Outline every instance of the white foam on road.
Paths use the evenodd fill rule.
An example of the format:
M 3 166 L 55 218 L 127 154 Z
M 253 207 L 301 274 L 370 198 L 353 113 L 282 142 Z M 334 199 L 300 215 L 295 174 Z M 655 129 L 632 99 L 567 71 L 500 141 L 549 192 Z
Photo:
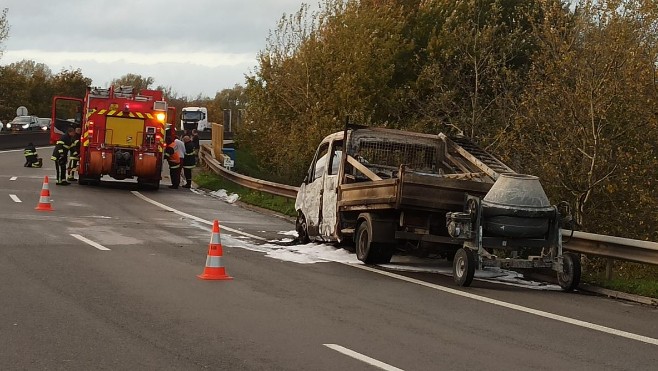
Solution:
M 658 346 L 658 339 L 588 322 L 503 301 L 440 285 L 401 275 L 378 268 L 360 264 L 355 264 L 338 261 L 349 266 L 392 278 L 451 294 L 525 313 L 592 330 L 644 343 Z M 222 239 L 227 246 L 244 248 L 255 251 L 263 251 L 271 257 L 290 259 L 291 255 L 297 261 L 315 262 L 332 261 L 338 260 L 313 259 L 308 256 L 303 258 L 299 256 L 308 253 L 307 247 L 312 247 L 314 251 L 320 246 L 327 246 L 332 249 L 323 249 L 326 257 L 340 256 L 346 253 L 350 255 L 347 251 L 338 253 L 337 250 L 342 250 L 329 245 L 310 244 L 295 246 L 280 246 L 268 244 L 257 245 L 228 236 Z M 153 200 L 135 191 L 131 192 L 138 197 L 152 204 L 204 224 L 212 224 L 210 221 L 188 214 Z M 261 237 L 255 236 L 236 230 L 229 230 L 238 234 L 253 237 L 257 240 L 265 240 Z M 279 254 L 270 255 L 271 252 L 279 250 Z

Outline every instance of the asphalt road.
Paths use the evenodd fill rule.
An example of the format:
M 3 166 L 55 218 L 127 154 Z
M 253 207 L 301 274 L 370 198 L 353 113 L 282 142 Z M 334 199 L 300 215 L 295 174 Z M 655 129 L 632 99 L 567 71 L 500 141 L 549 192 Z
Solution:
M 50 186 L 53 212 L 35 211 L 45 175 L 55 175 L 51 160 L 41 169 L 22 168 L 22 151 L 0 152 L 0 370 L 64 369 L 69 370 L 109 369 L 336 370 L 402 369 L 407 370 L 514 370 L 519 369 L 654 370 L 658 361 L 658 309 L 577 293 L 569 294 L 476 280 L 470 289 L 455 288 L 451 278 L 443 274 L 402 271 L 335 262 L 301 264 L 267 256 L 274 244 L 263 242 L 286 238 L 280 232 L 294 229 L 289 220 L 248 210 L 189 190 L 140 191 L 130 182 L 105 182 L 100 186 Z M 233 281 L 203 281 L 196 278 L 204 269 L 210 234 L 210 222 L 217 218 L 221 223 L 225 266 Z M 47 159 L 51 150 L 41 147 L 38 154 Z M 444 261 L 422 263 L 446 268 Z

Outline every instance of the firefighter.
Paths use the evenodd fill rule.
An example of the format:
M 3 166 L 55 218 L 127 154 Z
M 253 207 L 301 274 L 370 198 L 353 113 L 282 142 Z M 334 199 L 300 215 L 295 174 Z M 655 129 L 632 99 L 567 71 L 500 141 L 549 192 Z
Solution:
M 200 142 L 197 129 L 193 129 L 191 139 L 194 144 L 195 151 L 195 155 L 198 156 L 200 149 Z
M 183 188 L 191 188 L 192 176 L 192 170 L 196 165 L 196 151 L 194 143 L 189 136 L 184 136 L 183 140 L 185 147 L 185 156 L 183 159 L 183 170 L 186 182 Z
M 27 146 L 24 151 L 24 155 L 26 160 L 24 167 L 28 167 L 41 168 L 42 166 L 42 160 L 37 153 L 36 148 L 31 141 Z
M 172 189 L 177 189 L 180 184 L 180 176 L 181 164 L 180 157 L 178 153 L 175 149 L 174 141 L 169 135 L 166 139 L 166 143 L 167 145 L 164 152 L 164 156 L 168 163 L 172 185 L 168 187 Z
M 74 136 L 72 139 L 72 143 L 70 149 L 70 155 L 68 159 L 68 172 L 67 181 L 76 181 L 75 174 L 77 170 L 79 159 L 80 146 L 81 134 L 81 128 L 76 126 Z
M 60 137 L 61 138 L 57 141 L 51 157 L 51 160 L 55 161 L 56 173 L 57 173 L 56 180 L 56 185 L 67 185 L 71 184 L 66 180 L 67 156 L 71 146 L 75 132 L 75 128 L 69 127 L 66 133 Z

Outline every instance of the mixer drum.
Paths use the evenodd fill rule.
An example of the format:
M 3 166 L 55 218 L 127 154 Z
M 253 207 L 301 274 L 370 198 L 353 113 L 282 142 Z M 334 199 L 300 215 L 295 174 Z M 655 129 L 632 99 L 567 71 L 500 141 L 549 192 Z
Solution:
M 538 177 L 530 175 L 511 173 L 501 174 L 482 201 L 482 224 L 485 231 L 498 236 L 513 238 L 543 238 L 548 232 L 549 222 L 557 217 L 555 207 L 551 205 L 539 181 Z

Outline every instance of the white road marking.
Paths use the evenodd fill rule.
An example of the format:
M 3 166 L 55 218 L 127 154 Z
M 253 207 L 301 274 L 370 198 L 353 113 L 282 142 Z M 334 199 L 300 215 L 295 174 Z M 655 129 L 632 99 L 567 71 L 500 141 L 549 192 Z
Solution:
M 653 345 L 658 345 L 658 339 L 628 332 L 576 319 L 522 306 L 446 287 L 374 268 L 364 265 L 338 262 L 341 264 L 379 274 L 386 276 L 451 294 L 526 313 L 597 331 Z M 209 225 L 213 225 L 210 221 L 182 212 L 153 200 L 136 191 L 132 191 L 136 196 L 152 204 L 164 209 Z M 264 241 L 266 241 L 266 239 L 233 229 L 225 227 L 221 227 L 226 230 Z
M 322 344 L 329 348 L 343 354 L 371 365 L 387 371 L 403 371 L 402 369 L 395 367 L 375 359 L 349 349 L 336 344 Z
M 17 180 L 17 176 L 14 176 L 10 178 L 10 181 L 14 181 Z
M 178 210 L 158 202 L 147 197 L 143 195 L 137 191 L 130 191 L 135 195 L 143 200 L 161 208 L 168 211 L 173 212 L 181 216 L 192 219 L 201 223 L 207 224 L 212 226 L 214 223 L 201 218 Z M 267 241 L 267 239 L 259 236 L 254 235 L 221 225 L 221 220 L 220 223 L 220 229 L 239 234 L 255 239 L 262 241 Z
M 13 201 L 17 203 L 21 203 L 22 202 L 18 197 L 17 195 L 13 194 L 9 194 L 9 196 Z
M 437 290 L 479 301 L 538 316 L 601 332 L 610 334 L 654 345 L 658 345 L 658 339 L 653 338 L 628 332 L 567 317 L 510 303 L 446 287 L 426 282 L 412 278 L 362 265 L 346 264 L 358 268 L 393 278 L 416 284 Z
M 100 250 L 105 251 L 110 251 L 110 249 L 102 245 L 88 239 L 80 235 L 76 234 L 71 234 L 71 236 L 94 247 Z

